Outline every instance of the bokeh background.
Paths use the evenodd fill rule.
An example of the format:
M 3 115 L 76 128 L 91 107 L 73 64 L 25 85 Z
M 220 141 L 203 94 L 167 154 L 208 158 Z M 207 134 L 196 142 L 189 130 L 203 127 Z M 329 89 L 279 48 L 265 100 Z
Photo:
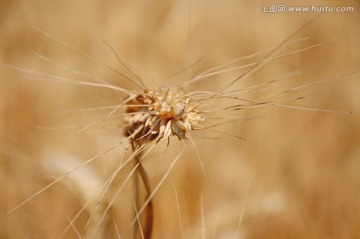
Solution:
M 0 210 L 0 238 L 121 238 L 132 238 L 136 182 L 132 178 L 115 198 L 117 191 L 134 165 L 123 168 L 105 194 L 93 194 L 118 167 L 122 159 L 128 157 L 131 150 L 123 144 L 106 153 L 101 154 L 122 140 L 121 112 L 92 127 L 88 126 L 104 118 L 112 109 L 84 111 L 75 109 L 95 108 L 120 104 L 121 98 L 117 92 L 97 87 L 76 86 L 57 82 L 66 78 L 92 82 L 101 81 L 135 90 L 139 89 L 103 65 L 131 75 L 117 60 L 112 50 L 149 86 L 183 85 L 189 78 L 239 57 L 260 53 L 252 58 L 226 65 L 225 69 L 260 61 L 266 54 L 266 50 L 277 46 L 298 29 L 320 15 L 270 57 L 293 53 L 264 63 L 260 69 L 232 86 L 232 90 L 255 86 L 268 81 L 276 81 L 259 90 L 245 94 L 239 93 L 240 97 L 258 99 L 284 91 L 272 99 L 281 103 L 298 107 L 360 113 L 359 73 L 352 73 L 360 70 L 360 6 L 358 1 L 268 1 L 217 0 L 197 1 L 100 1 L 95 0 L 55 1 L 36 0 L 30 1 L 15 0 L 0 3 Z M 360 122 L 358 114 L 320 112 L 268 105 L 260 108 L 245 108 L 237 112 L 225 112 L 216 116 L 227 120 L 230 115 L 243 118 L 217 128 L 223 134 L 203 130 L 192 135 L 205 166 L 204 174 L 191 144 L 154 197 L 154 238 L 257 238 L 359 238 L 360 208 Z M 145 158 L 144 167 L 154 188 L 181 150 L 182 143 L 173 138 L 168 147 L 162 142 Z M 316 13 L 302 12 L 266 13 L 261 10 L 277 4 L 305 6 L 353 6 L 355 11 L 347 13 Z M 215 75 L 191 86 L 189 90 L 219 90 L 250 68 L 246 68 Z M 230 105 L 234 101 L 224 100 L 208 106 L 209 110 Z M 327 79 L 336 78 L 301 89 L 284 92 L 295 87 Z M 14 211 L 6 213 L 42 189 L 45 190 Z M 45 187 L 74 168 L 79 168 L 51 187 Z M 81 164 L 97 155 L 98 159 L 86 165 Z M 306 98 L 293 101 L 283 100 L 302 96 Z M 102 219 L 102 212 L 108 207 L 108 211 Z M 79 213 L 77 220 L 69 222 Z

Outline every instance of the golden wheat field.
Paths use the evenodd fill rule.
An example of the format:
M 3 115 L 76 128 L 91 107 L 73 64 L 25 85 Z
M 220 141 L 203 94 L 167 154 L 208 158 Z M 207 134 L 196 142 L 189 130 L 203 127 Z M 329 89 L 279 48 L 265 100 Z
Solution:
M 17 0 L 0 2 L 0 238 L 185 238 L 189 239 L 332 238 L 360 238 L 360 1 L 344 0 L 311 1 L 239 0 L 156 1 L 98 0 L 30 1 Z M 123 102 L 145 89 L 156 90 L 164 87 L 180 89 L 199 105 L 197 111 L 203 118 L 185 129 L 187 137 L 181 138 L 175 126 L 170 137 L 160 137 L 155 141 L 146 137 L 155 126 L 143 137 L 139 153 L 130 145 L 137 140 L 124 135 L 124 121 L 132 109 Z M 267 12 L 274 6 L 353 6 L 352 12 L 289 12 Z M 150 192 L 146 192 L 139 168 L 147 173 Z M 151 219 L 151 236 L 145 227 Z M 147 212 L 152 204 L 152 218 Z

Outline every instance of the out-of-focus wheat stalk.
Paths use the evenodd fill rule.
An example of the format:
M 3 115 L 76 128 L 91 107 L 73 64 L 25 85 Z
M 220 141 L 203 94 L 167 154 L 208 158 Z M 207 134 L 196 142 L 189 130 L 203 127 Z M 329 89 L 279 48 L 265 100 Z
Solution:
M 341 2 L 356 9 L 350 13 L 324 13 L 282 45 L 278 45 L 316 15 L 308 13 L 262 13 L 261 9 L 267 2 L 226 1 L 169 2 L 115 1 L 59 1 L 2 1 L 0 19 L 0 92 L 0 196 L 0 238 L 76 238 L 131 238 L 139 226 L 132 223 L 137 213 L 145 218 L 147 205 L 152 205 L 153 215 L 151 222 L 153 238 L 355 238 L 359 233 L 359 173 L 360 169 L 359 80 L 360 60 L 359 3 L 355 1 Z M 145 185 L 135 180 L 139 169 L 147 172 L 141 176 Z M 295 1 L 293 5 L 315 5 L 311 1 Z M 341 3 L 322 1 L 316 5 Z

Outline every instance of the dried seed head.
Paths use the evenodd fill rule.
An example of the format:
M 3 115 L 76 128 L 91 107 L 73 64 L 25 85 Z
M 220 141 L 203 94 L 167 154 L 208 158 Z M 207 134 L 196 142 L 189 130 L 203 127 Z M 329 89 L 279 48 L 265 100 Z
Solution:
M 172 135 L 176 135 L 180 139 L 186 139 L 190 130 L 193 130 L 195 125 L 201 122 L 204 118 L 197 110 L 198 105 L 189 97 L 183 93 L 185 92 L 175 89 L 164 88 L 160 90 L 144 90 L 144 92 L 133 96 L 127 102 L 127 106 L 126 111 L 127 115 L 124 120 L 125 124 L 125 135 L 131 137 L 133 141 L 140 145 L 155 139 L 168 138 Z

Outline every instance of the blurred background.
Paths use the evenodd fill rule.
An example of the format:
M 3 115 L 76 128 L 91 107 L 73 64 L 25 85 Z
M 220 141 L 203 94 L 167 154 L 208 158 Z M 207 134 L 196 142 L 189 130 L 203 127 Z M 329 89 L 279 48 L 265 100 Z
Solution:
M 360 62 L 360 6 L 358 1 L 270 1 L 220 0 L 194 1 L 103 1 L 93 0 L 53 1 L 37 0 L 29 1 L 15 0 L 0 3 L 0 201 L 0 238 L 132 238 L 135 194 L 138 187 L 134 177 L 118 192 L 133 167 L 131 163 L 122 169 L 103 195 L 98 190 L 132 152 L 123 142 L 121 112 L 98 124 L 113 109 L 103 108 L 121 103 L 122 97 L 118 92 L 103 88 L 62 83 L 75 81 L 104 82 L 133 90 L 140 90 L 113 70 L 133 76 L 117 59 L 114 53 L 150 87 L 180 86 L 208 69 L 224 70 L 189 86 L 187 90 L 216 91 L 223 88 L 250 68 L 239 67 L 261 61 L 268 53 L 300 28 L 305 27 L 273 53 L 253 72 L 230 87 L 238 96 L 254 100 L 272 100 L 280 103 L 261 107 L 243 107 L 238 111 L 213 114 L 221 120 L 207 119 L 207 125 L 226 121 L 235 116 L 242 119 L 216 127 L 219 132 L 205 131 L 194 132 L 195 150 L 191 143 L 154 197 L 154 238 L 358 238 L 360 218 L 360 115 L 360 85 L 359 78 Z M 182 149 L 182 142 L 172 138 L 168 147 L 163 141 L 144 159 L 144 166 L 153 189 Z M 290 4 L 296 6 L 354 6 L 353 12 L 288 12 Z M 204 106 L 211 110 L 233 105 L 235 101 L 221 100 Z M 205 174 L 199 165 L 196 150 L 202 157 Z M 286 12 L 270 12 L 284 5 Z M 231 61 L 245 56 L 252 56 L 240 61 Z M 240 89 L 252 89 L 246 93 Z M 318 110 L 334 110 L 330 113 Z M 317 16 L 311 24 L 305 25 Z M 63 178 L 52 185 L 59 177 Z

